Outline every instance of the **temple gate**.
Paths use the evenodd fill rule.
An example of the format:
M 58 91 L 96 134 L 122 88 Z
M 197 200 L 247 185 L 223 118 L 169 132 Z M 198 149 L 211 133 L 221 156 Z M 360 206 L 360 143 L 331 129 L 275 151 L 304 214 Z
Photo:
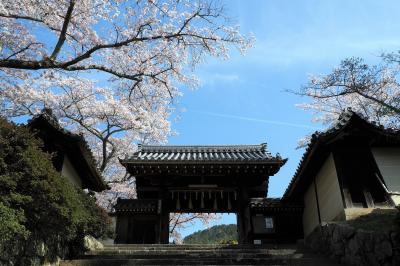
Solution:
M 277 155 L 273 156 L 266 150 L 266 144 L 256 145 L 210 146 L 151 146 L 139 145 L 138 151 L 131 157 L 120 161 L 130 175 L 136 178 L 137 199 L 119 199 L 115 207 L 117 217 L 116 234 L 116 243 L 169 243 L 169 213 L 175 213 L 237 213 L 238 240 L 240 244 L 253 243 L 254 239 L 256 218 L 252 218 L 251 199 L 266 199 L 269 177 L 277 173 L 286 160 Z

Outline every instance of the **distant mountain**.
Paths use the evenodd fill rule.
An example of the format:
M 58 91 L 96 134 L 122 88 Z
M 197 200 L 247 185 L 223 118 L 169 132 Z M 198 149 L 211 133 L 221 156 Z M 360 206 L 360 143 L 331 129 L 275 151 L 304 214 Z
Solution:
M 183 240 L 183 244 L 208 244 L 231 243 L 237 243 L 237 228 L 236 224 L 230 224 L 228 225 L 217 225 L 205 230 L 199 231 L 196 232 L 187 236 Z

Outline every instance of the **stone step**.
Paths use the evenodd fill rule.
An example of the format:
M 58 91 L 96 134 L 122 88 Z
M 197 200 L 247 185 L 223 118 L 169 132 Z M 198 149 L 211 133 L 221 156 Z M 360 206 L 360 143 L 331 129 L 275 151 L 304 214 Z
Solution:
M 112 252 L 116 252 L 124 250 L 125 251 L 144 251 L 142 252 L 151 251 L 161 251 L 159 250 L 166 251 L 200 251 L 198 252 L 205 251 L 203 252 L 211 251 L 230 252 L 236 252 L 243 251 L 245 252 L 250 251 L 254 251 L 254 250 L 258 251 L 269 250 L 267 249 L 262 248 L 246 249 L 216 249 L 210 248 L 206 249 L 196 248 L 187 249 L 179 248 L 175 249 L 171 248 L 160 248 L 158 249 L 150 248 L 137 249 L 121 248 L 115 249 L 110 248 L 106 248 L 102 249 L 97 249 Z M 285 249 L 288 250 L 295 250 L 293 249 Z
M 327 259 L 316 255 L 301 247 L 299 248 L 295 245 L 265 245 L 261 246 L 247 245 L 127 245 L 105 245 L 104 249 L 101 249 L 88 252 L 75 260 L 65 261 L 60 264 L 63 266 L 106 266 L 153 265 L 151 266 L 160 265 L 333 265 L 338 265 Z
M 213 245 L 154 245 L 156 246 L 148 245 L 105 245 L 103 250 L 255 250 L 278 249 L 298 249 L 297 247 L 292 245 L 276 247 L 277 246 L 257 245 L 258 246 L 250 245 L 246 246 L 242 245 L 230 245 L 225 246 L 217 245 L 219 246 Z
M 204 248 L 227 248 L 225 247 L 234 248 L 252 248 L 257 247 L 266 248 L 270 248 L 277 247 L 275 248 L 288 247 L 297 247 L 297 245 L 295 244 L 264 244 L 260 245 L 244 244 L 184 244 L 180 245 L 170 244 L 105 244 L 104 247 L 118 247 L 139 248 L 143 247 L 148 248 L 164 248 L 162 247 L 169 248 L 167 247 L 174 248 L 189 248 L 193 247 Z
M 245 244 L 106 244 L 103 246 L 115 247 L 113 246 L 123 247 L 121 246 L 132 247 L 196 247 L 194 246 L 201 247 L 227 247 L 231 246 L 244 247 L 250 247 L 255 245 Z M 262 246 L 264 245 L 259 245 Z
M 117 244 L 115 245 L 104 245 L 105 250 L 106 249 L 247 249 L 260 248 L 264 249 L 268 248 L 272 248 L 275 246 L 267 245 L 256 245 L 258 246 L 250 245 L 196 245 L 198 244 L 190 245 L 182 245 L 160 244 L 147 245 L 135 244 Z M 293 245 L 287 246 L 293 248 Z
M 238 254 L 230 253 L 225 254 L 223 253 L 177 253 L 175 252 L 171 253 L 165 252 L 167 253 L 151 253 L 147 254 L 139 253 L 129 253 L 131 254 L 123 253 L 118 254 L 112 253 L 113 254 L 101 253 L 96 254 L 91 253 L 80 256 L 80 258 L 90 258 L 99 257 L 106 258 L 111 257 L 109 258 L 115 257 L 138 258 L 161 257 L 175 257 L 179 258 L 186 257 L 216 257 L 220 258 L 225 257 L 233 257 L 231 258 L 240 257 L 247 257 L 251 258 L 256 257 L 265 257 L 267 258 L 275 256 L 286 257 L 290 258 L 293 257 L 318 257 L 317 255 L 311 254 L 294 253 L 290 254 L 284 253 L 275 254 L 267 253 L 236 253 Z
M 286 259 L 307 257 L 316 257 L 314 256 L 305 256 L 304 254 L 286 255 L 257 254 L 248 253 L 232 254 L 203 254 L 197 253 L 193 254 L 175 253 L 167 253 L 163 254 L 110 254 L 84 255 L 79 258 L 84 259 L 114 259 L 112 258 L 119 259 L 139 259 L 152 258 L 163 259 L 174 258 L 179 259 L 184 258 L 182 259 L 191 258 L 219 258 L 217 259 L 224 258 L 230 259 L 232 258 L 236 259 L 241 258 L 275 258 Z
M 217 252 L 123 252 L 117 253 L 111 252 L 113 253 L 103 252 L 88 252 L 83 256 L 148 256 L 146 257 L 155 256 L 162 256 L 166 255 L 181 256 L 219 256 L 217 257 L 226 256 L 253 256 L 251 257 L 258 256 L 291 256 L 296 255 L 296 253 L 276 252 L 277 253 L 269 252 L 241 252 L 235 253 L 231 252 L 227 253 Z
M 197 258 L 187 259 L 185 259 L 85 259 L 61 262 L 60 266 L 116 266 L 147 265 L 218 265 L 306 265 L 337 266 L 337 264 L 322 258 L 300 258 L 296 259 L 260 258 L 229 259 L 223 258 L 224 259 L 213 258 L 209 259 Z
M 160 254 L 173 252 L 174 253 L 188 253 L 186 254 L 195 253 L 212 253 L 217 254 L 222 253 L 226 254 L 249 253 L 259 253 L 266 254 L 264 253 L 273 254 L 292 254 L 300 251 L 293 249 L 250 249 L 246 250 L 238 249 L 232 249 L 220 250 L 210 249 L 206 250 L 196 249 L 187 250 L 183 249 L 160 249 L 142 250 L 120 249 L 99 249 L 97 250 L 89 251 L 88 254 Z

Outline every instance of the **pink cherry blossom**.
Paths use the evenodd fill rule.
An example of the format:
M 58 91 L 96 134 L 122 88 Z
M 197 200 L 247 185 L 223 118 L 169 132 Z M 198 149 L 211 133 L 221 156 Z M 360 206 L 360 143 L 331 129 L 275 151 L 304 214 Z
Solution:
M 9 118 L 38 114 L 44 107 L 51 108 L 62 125 L 74 132 L 83 134 L 94 153 L 100 170 L 112 189 L 98 195 L 99 203 L 109 208 L 118 196 L 135 197 L 134 178 L 128 177 L 117 159 L 134 152 L 138 143 L 165 143 L 172 133 L 170 119 L 182 86 L 192 88 L 197 86 L 197 80 L 193 73 L 195 67 L 209 56 L 227 58 L 231 46 L 243 52 L 253 44 L 253 38 L 241 35 L 237 26 L 232 25 L 218 2 L 210 1 L 175 0 L 140 0 L 136 1 L 120 0 L 19 0 L 1 0 L 0 5 L 0 84 L 1 114 Z

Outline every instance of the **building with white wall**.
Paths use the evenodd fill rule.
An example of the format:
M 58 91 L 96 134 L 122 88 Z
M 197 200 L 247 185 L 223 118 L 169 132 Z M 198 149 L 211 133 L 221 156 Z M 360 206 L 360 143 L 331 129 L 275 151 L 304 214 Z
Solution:
M 80 188 L 98 192 L 107 189 L 107 186 L 97 168 L 95 160 L 89 147 L 83 136 L 71 132 L 61 127 L 57 120 L 52 114 L 51 110 L 46 109 L 40 114 L 35 116 L 28 122 L 28 126 L 34 133 L 38 137 L 43 141 L 43 150 L 53 154 L 52 161 L 55 169 L 61 173 L 63 177 L 67 178 L 71 183 Z
M 370 122 L 351 110 L 343 112 L 334 127 L 323 133 L 317 132 L 313 135 L 309 144 L 296 172 L 283 197 L 281 202 L 295 202 L 302 203 L 304 207 L 302 218 L 304 237 L 308 235 L 319 225 L 324 222 L 348 220 L 371 212 L 377 208 L 393 208 L 400 203 L 400 131 L 387 129 Z

